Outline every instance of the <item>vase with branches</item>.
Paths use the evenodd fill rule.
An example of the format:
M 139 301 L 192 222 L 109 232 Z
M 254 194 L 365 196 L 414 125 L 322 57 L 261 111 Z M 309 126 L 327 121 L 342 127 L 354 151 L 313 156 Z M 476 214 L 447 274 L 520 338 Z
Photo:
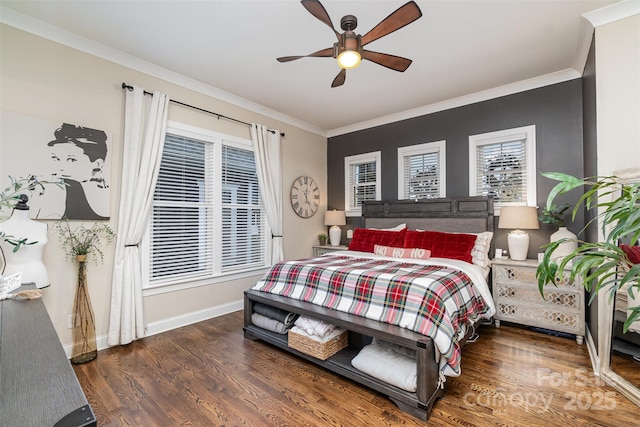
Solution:
M 111 228 L 105 223 L 94 223 L 89 229 L 83 225 L 79 225 L 72 230 L 67 219 L 57 223 L 55 226 L 61 238 L 61 243 L 68 260 L 77 260 L 78 255 L 86 257 L 93 255 L 94 261 L 100 260 L 102 263 L 104 260 L 104 253 L 101 245 L 108 245 L 113 241 L 115 234 Z
M 113 230 L 105 223 L 95 223 L 90 227 L 79 225 L 72 229 L 67 219 L 56 224 L 56 228 L 60 236 L 62 247 L 64 248 L 67 259 L 78 261 L 78 280 L 74 302 L 73 331 L 74 342 L 71 359 L 72 363 L 84 363 L 97 358 L 97 347 L 95 337 L 95 319 L 87 287 L 86 270 L 87 258 L 92 255 L 96 263 L 99 258 L 102 263 L 104 259 L 103 245 L 109 245 L 115 237 Z

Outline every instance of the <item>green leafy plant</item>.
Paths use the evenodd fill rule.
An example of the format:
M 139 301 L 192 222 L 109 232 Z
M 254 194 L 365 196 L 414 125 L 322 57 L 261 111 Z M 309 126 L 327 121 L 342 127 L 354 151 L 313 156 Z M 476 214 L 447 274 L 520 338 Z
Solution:
M 597 210 L 598 214 L 591 222 L 600 221 L 604 241 L 594 243 L 578 240 L 578 248 L 560 259 L 554 259 L 553 254 L 560 244 L 570 239 L 563 239 L 545 245 L 545 253 L 536 273 L 541 294 L 546 283 L 553 283 L 557 285 L 565 268 L 570 267 L 570 278 L 581 277 L 587 291 L 594 290 L 590 303 L 599 291 L 609 286 L 609 299 L 613 300 L 617 291 L 628 283 L 631 295 L 640 291 L 640 264 L 633 264 L 625 253 L 619 246 L 620 241 L 635 244 L 640 236 L 640 183 L 629 183 L 615 176 L 595 177 L 581 179 L 561 173 L 545 173 L 541 175 L 560 182 L 551 190 L 547 200 L 547 206 L 551 207 L 557 196 L 579 188 L 586 189 L 574 207 L 572 217 L 574 219 L 580 207 L 584 206 L 587 210 Z M 640 318 L 640 307 L 629 307 L 631 313 L 627 318 L 623 327 L 625 332 L 634 321 Z
M 72 230 L 67 219 L 64 220 L 56 223 L 55 227 L 61 238 L 61 242 L 64 249 L 69 260 L 75 260 L 77 256 L 82 255 L 88 256 L 96 253 L 102 263 L 104 260 L 104 254 L 101 247 L 103 243 L 107 245 L 111 243 L 115 237 L 113 230 L 105 223 L 94 223 L 89 229 L 83 225 L 79 225 Z
M 558 206 L 555 205 L 545 206 L 542 211 L 538 218 L 539 221 L 546 224 L 554 224 L 560 227 L 564 227 L 565 217 L 565 213 L 569 208 L 571 204 L 565 203 Z
M 317 235 L 318 240 L 321 245 L 322 245 L 327 242 L 328 237 L 327 234 L 323 233 L 321 233 Z
M 43 194 L 45 190 L 45 184 L 53 184 L 63 189 L 64 185 L 63 181 L 54 182 L 38 180 L 36 176 L 30 175 L 26 178 L 15 178 L 9 175 L 10 185 L 2 191 L 0 191 L 0 223 L 6 220 L 11 216 L 13 209 L 20 199 L 21 195 L 26 192 L 37 191 Z M 14 247 L 13 252 L 17 252 L 23 245 L 32 245 L 38 242 L 30 242 L 25 238 L 18 238 L 0 231 L 0 238 Z

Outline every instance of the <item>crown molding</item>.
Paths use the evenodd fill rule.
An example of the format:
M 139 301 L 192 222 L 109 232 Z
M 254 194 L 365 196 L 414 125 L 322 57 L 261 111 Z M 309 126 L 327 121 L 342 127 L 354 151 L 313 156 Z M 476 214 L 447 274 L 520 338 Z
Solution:
M 601 26 L 640 13 L 640 0 L 625 0 L 596 10 L 583 14 L 581 18 L 580 31 L 576 51 L 572 65 L 572 69 L 579 70 L 582 75 L 585 66 L 593 37 L 595 27 Z
M 7 25 L 97 57 L 172 83 L 250 111 L 310 132 L 321 136 L 326 137 L 326 130 L 264 106 L 172 71 L 140 59 L 73 33 L 24 15 L 6 7 L 0 5 L 0 22 Z
M 583 16 L 581 19 L 577 44 L 572 64 L 573 70 L 578 70 L 581 75 L 583 74 L 586 63 L 593 38 L 594 28 L 591 22 Z
M 561 71 L 490 89 L 428 105 L 366 121 L 343 127 L 330 130 L 327 133 L 327 137 L 332 137 L 408 119 L 463 106 L 496 98 L 546 86 L 571 80 L 581 77 L 580 73 L 573 69 L 567 69 Z
M 0 22 L 21 30 L 158 78 L 256 113 L 327 138 L 416 117 L 541 87 L 566 81 L 581 77 L 591 41 L 593 28 L 640 13 L 640 0 L 625 0 L 585 14 L 584 15 L 572 68 L 522 81 L 455 98 L 334 129 L 326 130 L 277 111 L 177 73 L 96 42 L 19 13 L 0 5 Z
M 581 15 L 590 22 L 595 27 L 597 27 L 623 19 L 640 13 L 640 0 L 624 0 L 593 11 Z

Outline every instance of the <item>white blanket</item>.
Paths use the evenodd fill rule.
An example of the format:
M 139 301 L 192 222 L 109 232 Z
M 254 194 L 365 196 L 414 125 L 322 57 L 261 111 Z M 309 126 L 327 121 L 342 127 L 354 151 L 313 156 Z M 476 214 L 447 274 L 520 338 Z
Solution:
M 386 345 L 378 343 L 374 343 L 365 346 L 351 362 L 355 368 L 373 377 L 407 391 L 414 392 L 417 390 L 417 364 L 416 359 L 394 349 L 392 345 Z

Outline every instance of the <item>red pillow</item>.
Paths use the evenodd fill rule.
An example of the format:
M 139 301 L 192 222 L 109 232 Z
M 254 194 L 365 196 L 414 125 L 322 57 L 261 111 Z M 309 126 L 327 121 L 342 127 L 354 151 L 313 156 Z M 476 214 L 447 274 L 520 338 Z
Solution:
M 454 259 L 465 261 L 471 263 L 472 259 L 471 251 L 474 247 L 477 235 L 438 232 L 432 231 L 415 231 L 411 230 L 406 233 L 404 244 L 404 248 L 423 248 L 431 251 L 431 257 L 436 257 Z
M 398 231 L 391 231 L 357 228 L 354 231 L 353 238 L 349 245 L 349 250 L 367 252 L 373 253 L 375 245 L 389 246 L 402 248 L 404 241 L 406 229 Z
M 631 263 L 636 264 L 640 264 L 640 246 L 631 246 L 623 244 L 619 247 L 622 249 L 629 259 Z

